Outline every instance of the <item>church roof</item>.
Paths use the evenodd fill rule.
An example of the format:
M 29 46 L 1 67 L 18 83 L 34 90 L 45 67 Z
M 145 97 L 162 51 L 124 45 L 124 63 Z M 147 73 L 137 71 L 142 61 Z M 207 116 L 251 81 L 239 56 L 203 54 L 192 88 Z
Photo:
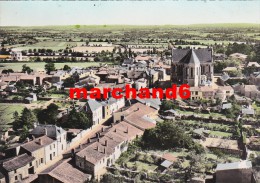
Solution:
M 199 49 L 193 49 L 192 52 L 194 52 L 198 59 L 200 63 L 208 63 L 212 62 L 212 49 L 206 48 L 203 48 Z M 183 57 L 189 57 L 186 55 L 192 55 L 191 50 L 192 49 L 173 49 L 172 52 L 172 61 L 175 62 L 179 62 L 185 58 Z
M 187 54 L 179 61 L 180 63 L 191 64 L 200 64 L 200 61 L 197 56 L 194 50 L 192 49 L 190 50 L 189 50 Z

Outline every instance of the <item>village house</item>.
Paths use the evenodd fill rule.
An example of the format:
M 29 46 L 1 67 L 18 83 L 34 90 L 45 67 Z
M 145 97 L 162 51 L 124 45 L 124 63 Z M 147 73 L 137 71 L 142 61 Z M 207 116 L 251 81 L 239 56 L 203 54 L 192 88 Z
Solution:
M 86 102 L 85 109 L 85 110 L 90 119 L 91 119 L 93 126 L 99 124 L 102 120 L 103 119 L 102 104 L 95 100 L 91 99 L 90 99 Z
M 232 59 L 237 59 L 243 62 L 245 62 L 247 57 L 247 55 L 240 53 L 234 53 L 228 56 Z
M 25 153 L 25 154 L 20 155 L 12 158 L 1 161 L 0 162 L 0 174 L 4 175 L 5 177 L 5 182 L 11 182 L 9 183 L 16 182 L 20 182 L 24 179 L 29 177 L 29 174 L 31 174 L 35 173 L 33 169 L 33 162 L 35 159 L 35 158 Z M 1 183 L 4 182 L 4 181 L 3 177 L 2 180 L 0 177 Z
M 47 79 L 51 77 L 50 76 L 46 74 L 33 73 L 29 74 L 25 73 L 21 73 L 15 72 L 16 73 L 1 74 L 0 76 L 0 80 L 2 80 L 4 82 L 14 82 L 21 81 L 25 83 L 27 83 L 33 85 L 42 85 L 45 80 L 49 80 Z
M 214 61 L 223 61 L 228 57 L 224 54 L 222 53 L 217 53 L 213 54 L 213 57 Z
M 230 97 L 234 94 L 234 89 L 230 86 L 219 86 L 216 88 L 217 87 L 207 86 L 202 86 L 200 87 L 190 87 L 191 96 L 189 97 L 193 100 L 202 99 L 206 99 L 210 100 L 215 99 L 219 99 L 223 101 Z
M 149 104 L 145 105 L 140 103 L 136 103 L 124 110 L 123 109 L 113 114 L 113 121 L 115 122 L 124 121 L 134 126 L 139 129 L 144 131 L 146 129 L 152 128 L 156 126 L 156 121 L 155 119 L 157 118 L 158 110 L 150 107 Z
M 150 87 L 154 87 L 155 85 L 159 80 L 159 72 L 154 70 L 155 69 L 150 69 L 146 70 L 145 74 L 145 78 L 146 78 L 148 82 L 148 86 Z
M 59 70 L 58 71 L 54 71 L 49 74 L 53 75 L 51 77 L 51 82 L 53 83 L 57 83 L 63 81 L 68 78 L 70 77 L 70 75 L 67 71 Z
M 82 183 L 82 182 L 91 180 L 91 178 L 92 176 L 81 171 L 74 166 L 73 165 L 71 157 L 70 159 L 62 160 L 53 166 L 45 170 L 38 175 L 38 177 L 39 183 L 47 183 L 45 182 L 59 183 L 63 182 L 64 183 Z
M 126 151 L 129 143 L 138 136 L 142 135 L 143 131 L 125 122 L 121 122 L 115 125 L 112 125 L 103 130 L 103 132 L 97 134 L 97 138 L 92 144 L 92 138 L 89 144 L 84 148 L 77 153 L 75 158 L 76 166 L 88 173 L 92 174 L 94 178 L 99 179 L 101 175 L 106 172 L 106 167 L 112 165 L 118 159 L 122 152 Z
M 11 53 L 11 58 L 12 60 L 23 61 L 24 60 L 22 54 L 21 50 L 13 50 Z
M 40 137 L 41 136 L 45 135 L 48 137 L 54 139 L 52 140 L 56 140 L 57 155 L 59 156 L 60 155 L 66 150 L 67 146 L 67 132 L 62 128 L 55 125 L 51 125 L 39 124 L 30 132 L 30 136 Z
M 251 161 L 243 160 L 245 161 L 236 162 L 232 163 L 218 164 L 216 170 L 216 183 L 251 183 L 252 173 L 252 165 Z
M 57 148 L 57 144 L 56 141 L 46 136 L 43 136 L 27 142 L 26 143 L 21 145 L 19 154 L 23 154 L 25 153 L 35 158 L 34 162 L 33 160 L 33 165 L 32 172 L 35 173 L 36 173 L 44 167 L 57 156 L 58 152 Z
M 125 79 L 123 75 L 117 74 L 109 74 L 106 78 L 106 82 L 111 83 L 121 84 L 124 83 Z
M 142 88 L 146 88 L 148 83 L 146 79 L 145 78 L 141 78 L 135 81 L 135 88 L 136 90 L 140 90 Z
M 234 85 L 233 87 L 235 91 L 240 94 L 251 99 L 255 99 L 259 98 L 259 91 L 255 85 L 247 85 L 241 84 L 239 85 Z
M 252 85 L 257 85 L 255 86 L 260 87 L 260 72 L 255 72 L 257 73 L 250 74 L 249 80 L 249 84 Z
M 251 67 L 260 68 L 260 65 L 256 62 L 248 62 L 247 67 Z

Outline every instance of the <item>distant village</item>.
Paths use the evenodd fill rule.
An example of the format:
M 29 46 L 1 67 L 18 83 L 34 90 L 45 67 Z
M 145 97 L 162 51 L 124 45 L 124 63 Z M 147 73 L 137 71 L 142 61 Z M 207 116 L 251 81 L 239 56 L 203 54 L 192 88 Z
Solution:
M 11 121 L 0 121 L 4 125 L 0 129 L 0 183 L 14 182 L 67 183 L 94 182 L 98 181 L 106 182 L 171 182 L 212 183 L 256 183 L 260 181 L 259 167 L 260 139 L 259 117 L 260 113 L 260 60 L 255 61 L 245 54 L 237 52 L 228 55 L 224 53 L 218 53 L 211 47 L 177 47 L 170 43 L 166 48 L 167 54 L 160 54 L 159 49 L 147 51 L 136 51 L 134 46 L 128 45 L 121 48 L 126 57 L 120 57 L 117 63 L 108 63 L 97 60 L 101 53 L 111 55 L 115 58 L 120 56 L 119 47 L 115 47 L 115 51 L 104 50 L 99 52 L 89 52 L 81 51 L 85 46 L 75 48 L 72 52 L 64 53 L 37 53 L 32 50 L 26 53 L 22 50 L 11 49 L 5 54 L 0 55 L 1 63 L 24 63 L 20 71 L 14 71 L 6 66 L 0 69 L 0 102 L 6 106 L 17 106 L 21 104 L 24 108 L 19 112 L 13 111 Z M 124 92 L 126 83 L 138 90 L 142 88 L 168 88 L 175 84 L 190 84 L 191 99 L 183 100 L 179 97 L 175 100 L 154 98 L 146 99 L 138 98 L 128 100 L 124 98 L 116 100 L 109 93 L 109 98 L 97 100 L 89 99 L 69 99 L 69 88 L 106 88 L 122 88 Z M 82 62 L 81 66 L 70 66 L 65 63 L 63 68 L 57 69 L 52 59 L 65 58 L 72 58 Z M 33 59 L 46 60 L 44 68 L 32 69 L 27 62 Z M 105 49 L 114 45 L 109 42 L 88 43 L 89 47 Z M 85 66 L 86 61 L 91 62 L 98 62 L 99 66 Z

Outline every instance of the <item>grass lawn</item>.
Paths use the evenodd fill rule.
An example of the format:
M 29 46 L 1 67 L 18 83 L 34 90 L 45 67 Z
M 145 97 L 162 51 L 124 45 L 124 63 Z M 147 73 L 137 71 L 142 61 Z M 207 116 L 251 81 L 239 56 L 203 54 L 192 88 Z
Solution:
M 68 95 L 62 94 L 51 94 L 50 97 L 53 98 L 58 98 L 63 99 L 68 98 Z
M 22 69 L 22 65 L 26 64 L 28 66 L 32 69 L 35 70 L 40 69 L 44 69 L 46 63 L 44 62 L 26 62 L 20 63 L 22 62 L 18 62 L 16 63 L 0 63 L 0 69 L 13 69 L 15 71 L 21 71 Z M 71 67 L 75 66 L 76 67 L 84 67 L 95 66 L 99 66 L 101 62 L 74 62 L 76 63 L 70 62 L 66 62 L 62 63 L 55 63 L 55 68 L 57 69 L 61 69 L 65 66 L 63 65 L 69 65 Z
M 137 166 L 137 170 L 140 171 L 144 170 L 151 171 L 155 170 L 157 167 L 156 165 L 152 164 L 148 164 L 143 162 L 137 161 L 133 162 L 129 162 L 127 163 L 127 167 L 134 167 L 135 165 Z
M 226 116 L 222 114 L 218 113 L 213 113 L 213 112 L 209 114 L 201 113 L 196 113 L 191 111 L 187 111 L 179 110 L 180 109 L 176 110 L 181 114 L 188 115 L 195 115 L 204 117 L 208 117 L 212 116 L 213 118 L 217 118 L 221 117 L 222 118 L 226 118 Z
M 72 105 L 68 103 L 55 102 L 56 105 L 60 107 L 58 108 L 68 108 Z
M 259 115 L 260 113 L 260 106 L 255 103 L 253 104 L 252 105 L 252 106 L 255 110 L 256 115 Z
M 210 135 L 212 135 L 220 137 L 228 137 L 232 136 L 232 133 L 223 132 L 219 131 L 210 131 Z
M 25 107 L 21 104 L 12 104 L 0 103 L 0 128 L 4 127 L 7 124 L 11 123 L 13 119 L 12 120 L 13 116 L 13 114 L 16 110 L 19 114 L 23 109 Z

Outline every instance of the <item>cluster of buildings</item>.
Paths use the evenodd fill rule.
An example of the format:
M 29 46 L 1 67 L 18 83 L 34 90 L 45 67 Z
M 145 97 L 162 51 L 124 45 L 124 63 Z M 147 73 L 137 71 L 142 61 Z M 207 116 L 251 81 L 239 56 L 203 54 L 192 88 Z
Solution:
M 25 142 L 14 144 L 5 150 L 5 158 L 0 161 L 0 183 L 25 181 L 31 179 L 36 180 L 41 183 L 48 182 L 80 182 L 94 178 L 99 179 L 106 172 L 106 168 L 114 164 L 121 154 L 126 151 L 129 144 L 138 137 L 142 136 L 146 129 L 154 128 L 158 120 L 158 113 L 161 103 L 160 99 L 144 99 L 138 98 L 134 100 L 116 99 L 109 97 L 105 100 L 85 100 L 79 110 L 85 112 L 92 123 L 92 127 L 86 130 L 74 129 L 63 129 L 54 125 L 38 125 L 30 131 L 30 135 Z M 190 100 L 197 100 L 202 99 L 226 101 L 233 95 L 237 102 L 245 105 L 241 112 L 247 114 L 253 114 L 250 104 L 260 96 L 258 88 L 258 74 L 254 73 L 250 78 L 251 85 L 238 84 L 228 85 L 225 81 L 230 78 L 224 74 L 220 77 L 223 81 L 220 85 L 214 75 L 213 52 L 209 47 L 199 49 L 173 49 L 171 64 L 164 60 L 148 56 L 140 56 L 125 59 L 121 66 L 103 66 L 84 69 L 75 66 L 69 70 L 56 70 L 47 75 L 45 71 L 36 71 L 30 74 L 24 73 L 9 73 L 0 75 L 0 95 L 17 92 L 15 85 L 18 80 L 34 86 L 40 85 L 47 89 L 54 87 L 58 90 L 62 88 L 65 80 L 77 73 L 79 80 L 74 84 L 75 88 L 87 87 L 106 88 L 124 88 L 127 83 L 138 89 L 143 88 L 161 87 L 165 88 L 173 83 L 182 84 L 189 84 L 191 95 Z M 251 182 L 252 166 L 248 160 L 235 163 L 225 164 L 219 164 L 216 169 L 216 182 Z M 200 143 L 207 149 L 220 149 L 239 156 L 243 153 L 236 140 L 231 140 L 207 137 Z M 250 139 L 249 147 L 257 148 L 258 140 Z M 229 109 L 233 105 L 224 103 L 221 109 Z M 179 115 L 173 110 L 169 110 L 165 113 Z M 233 174 L 239 174 L 237 181 L 233 178 Z M 215 58 L 223 59 L 221 55 L 215 55 Z M 29 96 L 35 101 L 35 93 Z M 110 125 L 103 125 L 109 120 Z M 240 55 L 233 55 L 237 57 L 244 58 Z
M 149 128 L 155 127 L 158 110 L 141 103 L 136 103 L 128 107 L 116 109 L 112 109 L 113 121 L 110 126 L 102 126 L 102 128 L 84 141 L 84 137 L 82 130 L 70 129 L 66 131 L 60 127 L 53 125 L 38 125 L 31 131 L 29 136 L 25 142 L 14 144 L 5 150 L 5 159 L 0 160 L 0 170 L 2 177 L 0 182 L 11 182 L 28 181 L 32 177 L 40 182 L 78 182 L 94 178 L 99 179 L 101 175 L 105 173 L 106 167 L 110 166 L 118 159 L 122 152 L 126 151 L 129 143 L 136 138 L 142 136 L 145 130 Z M 96 105 L 100 105 L 102 114 L 102 104 L 98 103 L 92 103 L 95 101 L 89 101 L 87 105 L 89 106 L 93 116 L 97 115 L 94 110 Z M 69 139 L 67 134 L 71 135 L 73 133 L 77 142 L 83 142 L 76 146 L 71 143 L 74 139 Z M 58 171 L 65 167 L 68 174 L 64 175 L 64 172 Z M 86 132 L 92 132 L 89 128 Z M 75 178 L 74 174 L 80 176 Z M 92 126 L 97 126 L 98 122 Z M 54 165 L 50 167 L 53 163 Z

